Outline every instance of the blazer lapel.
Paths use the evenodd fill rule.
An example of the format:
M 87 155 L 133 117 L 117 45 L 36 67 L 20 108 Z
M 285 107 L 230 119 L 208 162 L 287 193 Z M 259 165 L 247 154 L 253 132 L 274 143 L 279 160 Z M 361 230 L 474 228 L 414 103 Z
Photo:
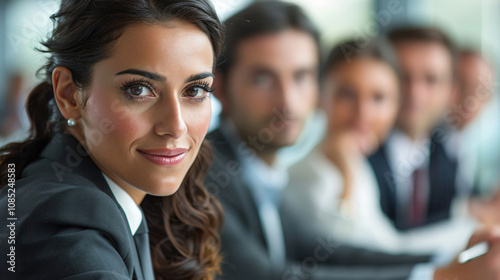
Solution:
M 427 221 L 431 223 L 450 218 L 450 212 L 451 204 L 456 193 L 456 183 L 455 185 L 456 175 L 457 163 L 449 158 L 445 150 L 443 145 L 434 139 L 432 139 L 432 146 L 429 169 L 430 183 L 430 192 L 428 204 Z
M 248 186 L 243 182 L 242 175 L 241 164 L 223 133 L 218 128 L 211 133 L 207 137 L 214 146 L 214 163 L 212 168 L 207 176 L 207 179 L 215 179 L 209 176 L 217 176 L 220 172 L 224 172 L 230 176 L 230 184 L 225 188 L 218 190 L 218 197 L 223 204 L 228 204 L 248 223 L 248 227 L 254 234 L 254 236 L 258 236 L 262 243 L 267 247 L 266 240 L 262 229 L 256 204 Z M 227 165 L 230 163 L 237 163 L 239 167 L 239 172 L 236 174 L 231 174 L 226 171 Z
M 133 257 L 134 277 L 133 279 L 138 280 L 150 280 L 148 279 L 144 279 L 142 270 L 140 260 L 135 242 L 132 239 L 132 248 L 131 252 Z
M 101 171 L 96 165 L 81 144 L 72 135 L 66 134 L 56 134 L 44 149 L 40 155 L 41 157 L 53 160 L 52 166 L 48 167 L 55 173 L 57 178 L 63 183 L 67 174 L 77 174 L 87 179 L 97 186 L 101 190 L 113 199 L 117 205 L 125 222 L 128 224 L 126 216 L 123 210 L 112 193 L 103 176 Z M 134 240 L 131 231 L 127 232 L 129 246 L 131 254 L 124 260 L 126 261 L 130 256 L 133 267 L 129 267 L 129 273 L 134 274 L 133 279 L 142 280 L 150 280 L 144 279 L 139 258 Z

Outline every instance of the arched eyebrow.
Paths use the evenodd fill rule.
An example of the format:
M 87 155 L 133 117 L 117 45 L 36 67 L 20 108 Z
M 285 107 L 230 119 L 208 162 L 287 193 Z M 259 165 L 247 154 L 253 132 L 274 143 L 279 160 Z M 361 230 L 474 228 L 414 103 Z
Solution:
M 166 81 L 166 77 L 156 73 L 145 71 L 137 69 L 127 69 L 117 73 L 116 76 L 126 74 L 131 74 L 143 76 L 149 79 L 160 82 L 164 82 Z
M 127 69 L 117 73 L 116 76 L 126 74 L 131 74 L 143 76 L 149 79 L 160 82 L 164 82 L 168 79 L 166 77 L 157 73 L 150 72 L 142 70 L 136 69 Z M 201 73 L 192 75 L 185 80 L 185 84 L 193 81 L 205 79 L 205 78 L 210 77 L 215 78 L 214 74 L 210 72 L 203 72 L 205 73 Z
M 215 78 L 215 75 L 213 73 L 209 72 L 205 72 L 203 73 L 192 75 L 185 80 L 185 83 L 188 83 L 193 81 L 205 79 L 205 78 L 210 77 Z

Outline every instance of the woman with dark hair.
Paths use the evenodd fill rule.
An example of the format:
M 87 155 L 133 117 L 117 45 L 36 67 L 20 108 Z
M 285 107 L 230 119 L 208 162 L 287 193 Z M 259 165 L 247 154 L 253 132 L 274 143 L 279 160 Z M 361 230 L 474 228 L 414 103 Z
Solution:
M 211 160 L 211 151 L 204 139 L 208 129 L 211 114 L 210 95 L 212 91 L 214 62 L 221 49 L 223 29 L 210 0 L 63 0 L 59 11 L 51 17 L 55 23 L 53 32 L 44 45 L 49 56 L 48 62 L 41 70 L 45 80 L 33 89 L 26 103 L 31 123 L 31 135 L 25 142 L 8 144 L 0 149 L 0 203 L 2 220 L 7 221 L 9 226 L 0 229 L 1 262 L 9 267 L 0 271 L 0 279 L 195 279 L 204 280 L 213 279 L 219 271 L 219 234 L 222 212 L 216 200 L 204 190 L 203 181 Z

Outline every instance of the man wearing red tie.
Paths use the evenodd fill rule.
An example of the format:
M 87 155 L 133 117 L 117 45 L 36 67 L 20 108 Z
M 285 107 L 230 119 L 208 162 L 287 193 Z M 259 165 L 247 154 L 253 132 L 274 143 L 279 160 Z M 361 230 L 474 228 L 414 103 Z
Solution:
M 369 159 L 377 176 L 381 194 L 381 205 L 384 212 L 393 222 L 398 230 L 408 230 L 446 220 L 450 218 L 453 199 L 456 195 L 456 180 L 457 162 L 446 153 L 445 144 L 447 132 L 442 125 L 445 121 L 443 116 L 449 105 L 455 87 L 454 62 L 454 48 L 452 43 L 442 31 L 431 28 L 405 28 L 392 31 L 389 36 L 398 54 L 403 74 L 403 84 L 402 88 L 403 100 L 396 127 L 389 137 L 386 144 Z

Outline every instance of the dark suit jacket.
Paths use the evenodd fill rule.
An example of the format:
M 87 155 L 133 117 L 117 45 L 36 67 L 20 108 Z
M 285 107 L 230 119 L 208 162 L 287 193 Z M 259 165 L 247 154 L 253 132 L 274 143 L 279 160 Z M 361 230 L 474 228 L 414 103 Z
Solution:
M 237 280 L 313 279 L 382 279 L 386 280 L 397 279 L 407 279 L 414 263 L 427 262 L 430 257 L 422 256 L 395 256 L 372 252 L 345 246 L 336 242 L 332 237 L 322 233 L 309 224 L 307 219 L 303 217 L 292 208 L 283 206 L 280 210 L 287 254 L 287 263 L 285 268 L 273 267 L 267 254 L 267 246 L 254 199 L 242 178 L 241 171 L 236 155 L 221 132 L 217 129 L 206 137 L 212 141 L 214 148 L 214 163 L 206 178 L 206 188 L 222 202 L 225 215 L 225 222 L 221 237 L 224 258 L 222 279 Z M 242 149 L 240 153 L 244 154 L 250 151 Z
M 143 279 L 142 269 L 126 217 L 113 195 L 100 171 L 75 138 L 69 135 L 57 134 L 42 152 L 37 160 L 27 166 L 17 180 L 15 186 L 15 245 L 8 244 L 9 229 L 4 225 L 7 220 L 7 189 L 5 185 L 0 192 L 0 219 L 2 223 L 0 230 L 0 263 L 1 261 L 0 279 L 47 280 L 62 279 L 81 280 L 98 279 L 106 280 L 113 279 Z M 15 246 L 15 274 L 7 270 L 7 252 L 10 252 L 10 246 Z
M 455 186 L 457 163 L 451 159 L 447 155 L 441 139 L 435 134 L 431 139 L 429 170 L 429 176 L 430 190 L 428 202 L 426 219 L 422 225 L 426 225 L 441 221 L 449 218 L 451 205 L 456 193 L 456 186 Z M 397 217 L 396 197 L 397 187 L 395 179 L 395 175 L 389 164 L 387 153 L 387 144 L 384 144 L 379 150 L 369 157 L 369 160 L 375 173 L 380 190 L 380 202 L 383 211 L 386 215 L 394 224 L 397 229 L 402 230 L 413 228 Z

